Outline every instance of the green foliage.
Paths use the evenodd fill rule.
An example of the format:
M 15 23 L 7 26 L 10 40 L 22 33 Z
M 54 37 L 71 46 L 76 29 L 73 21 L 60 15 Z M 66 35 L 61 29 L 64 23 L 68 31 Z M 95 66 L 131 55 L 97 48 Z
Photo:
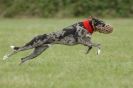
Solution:
M 0 0 L 0 15 L 4 17 L 8 17 L 25 16 L 29 16 L 46 17 L 73 17 L 86 16 L 91 15 L 109 17 L 113 16 L 120 17 L 133 17 L 133 4 L 132 6 L 133 0 Z

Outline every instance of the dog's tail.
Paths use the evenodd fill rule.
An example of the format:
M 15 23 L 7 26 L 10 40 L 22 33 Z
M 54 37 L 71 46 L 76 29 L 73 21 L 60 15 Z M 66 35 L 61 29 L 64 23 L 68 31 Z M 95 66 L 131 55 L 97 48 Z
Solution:
M 21 47 L 17 47 L 12 45 L 12 46 L 9 47 L 14 50 L 17 50 Z

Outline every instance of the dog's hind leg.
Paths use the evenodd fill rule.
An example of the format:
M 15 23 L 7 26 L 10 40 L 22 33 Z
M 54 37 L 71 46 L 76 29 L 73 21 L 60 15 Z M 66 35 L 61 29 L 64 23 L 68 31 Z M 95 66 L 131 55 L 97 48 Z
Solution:
M 47 45 L 36 47 L 32 53 L 30 55 L 23 58 L 21 58 L 21 63 L 19 64 L 21 64 L 36 57 L 39 55 L 48 48 L 49 48 L 49 47 L 48 43 Z
M 21 51 L 22 51 L 34 48 L 35 47 L 29 46 L 24 46 L 20 47 L 10 46 L 13 51 L 12 51 L 4 56 L 3 59 L 4 60 L 8 59 L 8 58 L 17 53 Z
M 12 48 L 13 51 L 8 54 L 7 54 L 3 57 L 3 60 L 5 60 L 13 55 L 21 51 L 25 51 L 25 50 L 28 50 L 40 46 L 43 44 L 43 41 L 38 40 L 41 39 L 41 37 L 43 37 L 42 35 L 41 36 L 38 36 L 34 38 L 32 40 L 24 45 L 24 46 L 21 46 L 22 47 L 10 46 Z M 44 37 L 45 37 L 45 36 Z
M 17 53 L 16 51 L 13 51 L 8 54 L 4 55 L 3 60 L 5 60 L 9 58 L 11 56 Z

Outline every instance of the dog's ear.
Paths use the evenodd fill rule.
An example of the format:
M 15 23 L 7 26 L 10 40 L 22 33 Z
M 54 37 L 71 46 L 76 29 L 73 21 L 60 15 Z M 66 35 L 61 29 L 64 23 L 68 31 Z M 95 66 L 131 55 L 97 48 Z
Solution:
M 90 16 L 89 15 L 88 19 L 92 19 L 94 17 Z
M 97 17 L 93 17 L 95 16 L 91 17 L 93 16 L 89 17 L 93 24 L 96 24 L 97 20 L 98 21 Z
M 97 21 L 98 20 L 94 17 L 91 17 L 91 21 L 94 26 L 95 26 L 95 25 Z
M 98 18 L 94 16 L 89 16 L 88 19 L 92 20 L 96 20 Z
M 92 20 L 92 24 L 93 22 L 94 26 L 97 26 L 99 24 L 103 24 L 104 22 L 96 17 L 93 17 Z
M 92 17 L 92 20 L 96 21 L 98 18 L 96 17 Z
M 90 16 L 87 18 L 92 19 L 99 19 L 95 16 Z

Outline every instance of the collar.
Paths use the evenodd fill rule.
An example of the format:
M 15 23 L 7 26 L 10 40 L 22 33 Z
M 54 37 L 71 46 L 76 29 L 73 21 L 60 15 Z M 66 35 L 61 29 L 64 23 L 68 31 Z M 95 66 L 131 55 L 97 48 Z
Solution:
M 92 25 L 90 21 L 87 19 L 83 21 L 83 25 L 86 30 L 90 33 L 92 34 L 94 30 Z

